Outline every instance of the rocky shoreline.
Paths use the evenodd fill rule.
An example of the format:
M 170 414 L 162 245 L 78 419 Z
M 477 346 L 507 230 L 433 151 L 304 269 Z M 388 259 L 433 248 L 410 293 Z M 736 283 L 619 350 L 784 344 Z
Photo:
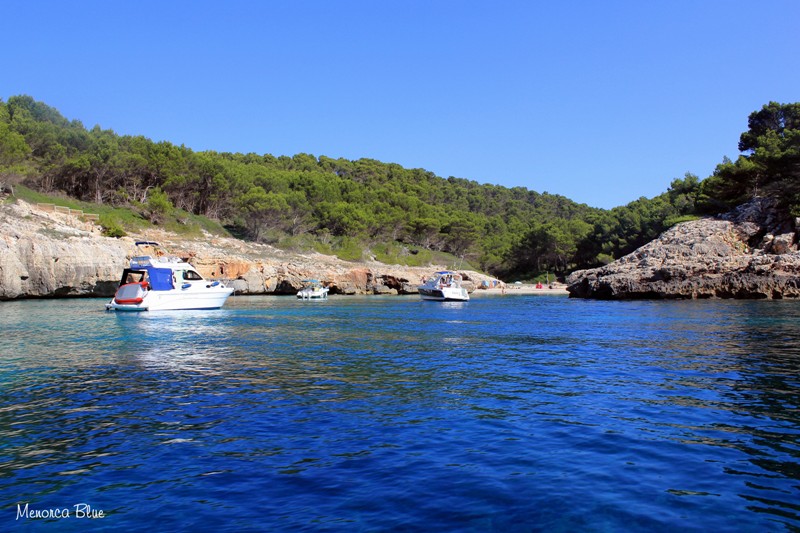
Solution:
M 621 259 L 602 267 L 574 272 L 567 279 L 567 289 L 571 297 L 601 299 L 691 299 L 714 298 L 763 299 L 800 298 L 800 254 L 797 243 L 800 230 L 800 220 L 780 216 L 773 202 L 766 199 L 756 199 L 725 215 L 678 224 L 653 241 Z
M 161 243 L 173 254 L 188 260 L 207 278 L 225 280 L 235 288 L 236 294 L 295 294 L 303 279 L 314 278 L 325 281 L 330 287 L 330 294 L 417 294 L 416 286 L 434 270 L 445 269 L 444 265 L 425 267 L 409 267 L 372 262 L 349 262 L 321 254 L 294 254 L 266 245 L 248 243 L 236 239 L 212 237 L 189 240 L 164 231 L 150 230 L 135 237 L 111 238 L 102 235 L 100 227 L 93 220 L 84 220 L 70 214 L 45 210 L 20 200 L 0 204 L 0 301 L 28 298 L 85 297 L 111 297 L 116 290 L 122 270 L 135 250 L 134 240 L 149 240 Z M 460 270 L 468 289 L 473 290 L 493 278 L 477 272 Z
M 493 278 L 479 272 L 460 270 L 468 289 L 475 294 L 567 294 L 575 298 L 612 299 L 681 299 L 726 298 L 759 299 L 800 298 L 800 254 L 798 250 L 799 220 L 779 216 L 772 201 L 757 199 L 728 214 L 679 224 L 636 251 L 606 266 L 574 272 L 567 279 L 567 285 L 544 291 L 526 285 L 476 291 Z M 115 293 L 121 272 L 135 250 L 133 237 L 105 238 L 96 222 L 62 212 L 45 210 L 19 200 L 0 204 L 0 300 L 69 297 L 110 297 Z M 136 238 L 160 242 L 174 254 L 189 260 L 206 278 L 227 280 L 239 295 L 295 294 L 305 278 L 321 279 L 329 285 L 331 294 L 417 294 L 416 288 L 423 278 L 446 266 L 408 267 L 375 262 L 349 262 L 321 254 L 294 254 L 266 245 L 225 238 L 188 239 L 160 230 L 148 230 Z

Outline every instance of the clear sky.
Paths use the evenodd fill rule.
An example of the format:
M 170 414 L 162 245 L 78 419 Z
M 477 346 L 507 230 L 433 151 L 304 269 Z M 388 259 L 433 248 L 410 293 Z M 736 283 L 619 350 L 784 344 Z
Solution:
M 444 0 L 120 1 L 4 0 L 0 5 L 2 60 L 0 64 L 0 99 L 25 93 L 83 124 L 204 150 L 281 155 L 304 153 L 354 159 L 365 157 L 471 180 L 558 194 L 594 206 L 608 208 L 665 192 L 672 181 L 688 172 L 707 178 L 724 156 L 736 159 L 739 135 L 747 129 L 747 116 L 769 102 L 800 102 L 800 0 L 646 0 L 500 1 Z

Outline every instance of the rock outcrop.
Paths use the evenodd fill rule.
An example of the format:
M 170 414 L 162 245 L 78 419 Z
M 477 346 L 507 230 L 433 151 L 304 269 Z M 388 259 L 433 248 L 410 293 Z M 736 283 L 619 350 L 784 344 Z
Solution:
M 102 236 L 100 226 L 67 214 L 43 210 L 20 200 L 0 204 L 0 299 L 96 296 L 113 296 L 122 271 L 135 251 L 134 239 L 129 237 L 119 239 Z M 235 288 L 237 294 L 295 294 L 302 285 L 302 280 L 310 278 L 320 279 L 330 287 L 330 294 L 414 294 L 421 279 L 443 266 L 409 267 L 371 262 L 348 262 L 320 254 L 292 254 L 267 245 L 249 243 L 231 238 L 209 237 L 205 239 L 188 240 L 164 231 L 150 230 L 137 236 L 137 240 L 158 241 L 173 254 L 188 260 L 207 278 L 225 280 Z M 489 277 L 473 271 L 460 271 L 468 286 L 476 287 Z
M 800 253 L 797 245 L 798 221 L 779 217 L 773 203 L 765 199 L 757 199 L 724 216 L 687 222 L 674 226 L 655 240 L 607 266 L 572 273 L 567 280 L 570 297 L 605 299 L 631 299 L 642 298 L 665 299 L 716 298 L 770 299 L 800 297 Z

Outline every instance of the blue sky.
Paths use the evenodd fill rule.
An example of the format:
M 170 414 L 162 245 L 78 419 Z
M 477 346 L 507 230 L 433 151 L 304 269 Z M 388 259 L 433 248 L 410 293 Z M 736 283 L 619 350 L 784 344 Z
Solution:
M 739 135 L 747 129 L 747 116 L 769 102 L 800 102 L 800 0 L 621 0 L 560 2 L 440 0 L 378 1 L 292 0 L 278 1 L 3 1 L 2 8 L 0 99 L 25 93 L 86 125 L 204 150 L 281 155 L 306 153 L 351 159 L 366 157 L 450 176 L 556 194 L 597 207 L 609 208 L 666 191 L 672 181 L 688 172 L 707 178 L 724 156 L 736 159 Z

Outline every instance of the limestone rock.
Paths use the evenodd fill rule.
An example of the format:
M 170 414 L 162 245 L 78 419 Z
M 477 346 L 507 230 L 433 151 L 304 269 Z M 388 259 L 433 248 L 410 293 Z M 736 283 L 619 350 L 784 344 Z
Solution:
M 794 223 L 788 223 L 778 215 L 774 205 L 767 200 L 757 199 L 724 216 L 682 223 L 664 232 L 659 238 L 610 264 L 599 268 L 574 272 L 567 280 L 569 294 L 573 297 L 608 299 L 659 298 L 664 299 L 687 298 L 800 298 L 800 254 L 797 250 Z

